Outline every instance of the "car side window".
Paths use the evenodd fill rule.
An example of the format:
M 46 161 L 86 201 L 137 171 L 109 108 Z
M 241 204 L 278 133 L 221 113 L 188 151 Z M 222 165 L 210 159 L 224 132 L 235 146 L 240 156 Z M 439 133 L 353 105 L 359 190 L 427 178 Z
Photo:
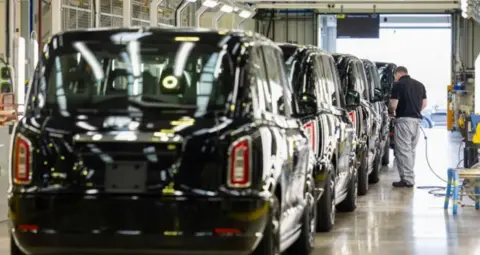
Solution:
M 253 100 L 258 100 L 258 110 L 263 111 L 271 111 L 271 105 L 268 105 L 267 96 L 264 89 L 268 89 L 266 70 L 262 56 L 260 51 L 258 47 L 254 47 L 251 49 L 250 60 L 248 70 L 249 83 L 252 89 L 258 97 Z
M 285 72 L 283 66 L 283 61 L 279 54 L 273 49 L 269 47 L 266 46 L 262 47 L 265 61 L 265 67 L 268 63 L 267 75 L 267 79 L 270 87 L 272 103 L 273 113 L 276 114 L 282 115 L 287 117 L 291 115 L 291 93 L 288 93 L 288 87 Z
M 320 95 L 319 101 L 324 104 L 331 105 L 331 98 L 328 89 L 327 81 L 324 68 L 322 63 L 318 56 L 316 56 L 313 60 L 313 64 L 316 74 L 316 79 L 317 79 L 319 95 Z
M 343 93 L 341 85 L 340 77 L 338 71 L 338 69 L 335 64 L 333 57 L 329 56 L 325 56 L 326 58 L 326 60 L 330 66 L 331 70 L 333 84 L 337 92 L 338 100 L 338 106 L 342 108 L 344 108 L 346 104 L 342 93 Z
M 333 78 L 333 71 L 329 63 L 329 58 L 325 55 L 320 56 L 320 57 L 322 61 L 322 65 L 324 69 L 325 76 L 327 85 L 327 92 L 331 99 L 332 106 L 339 107 L 339 94 L 336 88 Z
M 365 71 L 362 64 L 358 61 L 355 61 L 354 67 L 357 74 L 356 76 L 357 82 L 356 80 L 358 91 L 361 95 L 363 99 L 369 101 L 369 91 L 367 85 L 366 83 L 365 85 L 366 80 Z

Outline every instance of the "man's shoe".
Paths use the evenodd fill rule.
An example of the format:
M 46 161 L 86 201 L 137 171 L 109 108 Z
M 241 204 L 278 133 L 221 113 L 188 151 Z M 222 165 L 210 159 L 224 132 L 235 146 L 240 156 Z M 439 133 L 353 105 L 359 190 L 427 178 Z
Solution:
M 414 186 L 414 185 L 406 181 L 402 180 L 401 181 L 395 182 L 392 183 L 392 186 L 395 187 L 401 188 L 402 187 L 406 187 L 410 188 Z

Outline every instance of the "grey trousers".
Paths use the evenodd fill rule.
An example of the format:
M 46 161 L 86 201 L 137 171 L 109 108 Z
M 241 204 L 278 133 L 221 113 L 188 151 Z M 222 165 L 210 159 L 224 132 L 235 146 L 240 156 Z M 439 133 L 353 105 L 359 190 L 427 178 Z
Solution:
M 413 118 L 399 118 L 395 120 L 395 141 L 394 156 L 395 154 L 394 165 L 398 170 L 401 179 L 411 184 L 415 184 L 415 176 L 414 171 L 416 148 L 420 136 L 419 132 L 420 132 L 421 119 Z

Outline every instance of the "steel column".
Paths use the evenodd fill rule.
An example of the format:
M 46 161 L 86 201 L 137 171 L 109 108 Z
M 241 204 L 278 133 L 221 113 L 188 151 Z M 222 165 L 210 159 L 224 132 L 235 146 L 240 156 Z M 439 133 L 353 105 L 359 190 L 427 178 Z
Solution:
M 95 25 L 94 27 L 100 27 L 101 7 L 101 0 L 92 0 L 96 2 L 95 3 L 93 12 L 95 16 L 94 15 Z
M 51 28 L 52 26 L 51 33 L 52 35 L 56 34 L 62 31 L 62 12 L 63 14 L 62 5 L 62 1 L 52 1 L 50 2 L 51 8 Z M 43 39 L 43 35 L 39 35 L 42 37 Z
M 175 24 L 177 27 L 181 27 L 182 15 L 183 10 L 192 2 L 185 0 L 177 7 L 176 11 L 175 20 L 176 18 Z
M 130 27 L 131 25 L 132 14 L 131 10 L 132 6 L 131 0 L 123 0 L 123 26 L 126 27 Z
M 150 4 L 150 10 L 149 8 L 150 15 L 149 13 L 150 19 L 150 25 L 153 26 L 157 26 L 158 24 L 158 6 L 164 1 L 162 0 L 153 0 Z
M 213 18 L 212 21 L 212 25 L 214 29 L 218 29 L 218 26 L 219 20 L 227 13 L 220 11 L 219 10 Z
M 202 5 L 195 13 L 196 27 L 200 27 L 201 17 L 205 12 L 208 8 L 208 7 Z

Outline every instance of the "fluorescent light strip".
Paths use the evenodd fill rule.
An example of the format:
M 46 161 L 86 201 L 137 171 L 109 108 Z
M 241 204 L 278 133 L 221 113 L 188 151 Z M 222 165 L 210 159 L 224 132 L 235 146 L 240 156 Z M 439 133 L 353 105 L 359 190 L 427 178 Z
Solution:
M 233 6 L 232 6 L 225 4 L 221 7 L 220 11 L 227 13 L 232 13 L 234 9 Z
M 246 10 L 242 10 L 239 14 L 240 17 L 244 18 L 248 18 L 250 17 L 252 13 L 251 12 Z
M 201 4 L 203 5 L 210 8 L 213 8 L 218 5 L 218 2 L 215 0 L 206 0 Z

